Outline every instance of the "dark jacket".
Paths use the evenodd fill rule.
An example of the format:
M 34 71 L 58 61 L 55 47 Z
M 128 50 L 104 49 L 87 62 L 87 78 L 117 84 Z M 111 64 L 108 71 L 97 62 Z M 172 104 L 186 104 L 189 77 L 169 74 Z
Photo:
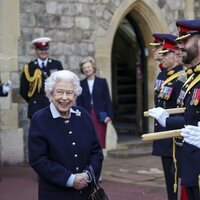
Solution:
M 94 84 L 93 89 L 92 95 L 90 94 L 88 85 L 87 80 L 87 79 L 82 80 L 81 83 L 80 83 L 83 90 L 81 95 L 77 98 L 77 105 L 82 107 L 86 109 L 90 114 L 91 112 L 92 107 L 91 102 L 91 98 L 93 101 L 93 107 L 97 116 L 98 116 L 100 120 L 100 113 L 105 112 L 107 113 L 107 116 L 112 117 L 112 105 L 110 97 L 108 85 L 106 79 L 95 76 Z
M 60 61 L 54 60 L 49 58 L 47 64 L 47 65 L 42 71 L 38 64 L 37 59 L 33 61 L 31 61 L 28 65 L 28 70 L 30 74 L 30 76 L 33 76 L 36 69 L 40 69 L 42 72 L 42 87 L 40 91 L 36 90 L 33 95 L 34 96 L 28 97 L 28 93 L 30 89 L 30 83 L 27 79 L 23 70 L 20 81 L 20 92 L 21 96 L 25 99 L 28 104 L 28 118 L 32 118 L 33 114 L 37 111 L 49 105 L 49 101 L 45 94 L 44 89 L 44 83 L 47 77 L 49 77 L 51 73 L 55 71 L 61 70 L 63 69 L 62 65 Z
M 71 108 L 76 111 L 77 109 L 80 111 L 80 115 L 76 115 L 75 113 L 71 113 L 71 117 L 68 119 L 60 118 L 53 118 L 49 106 L 43 109 L 42 109 L 36 113 L 31 120 L 28 139 L 29 160 L 30 166 L 39 174 L 39 200 L 64 200 L 68 199 L 77 200 L 83 200 L 88 199 L 88 196 L 90 188 L 89 186 L 81 191 L 75 189 L 70 187 L 66 187 L 66 182 L 72 173 L 82 173 L 84 169 L 89 171 L 88 165 L 92 165 L 97 178 L 99 177 L 101 170 L 103 158 L 102 150 L 98 141 L 94 127 L 91 119 L 87 112 L 83 109 L 78 107 Z
M 197 71 L 193 73 L 194 75 L 190 81 L 182 88 L 180 97 L 185 95 L 183 95 L 187 90 L 187 92 L 184 99 L 183 100 L 183 105 L 180 105 L 186 108 L 184 115 L 185 116 L 179 117 L 171 117 L 167 118 L 167 126 L 169 127 L 173 127 L 174 129 L 179 128 L 183 128 L 185 124 L 186 125 L 192 125 L 197 126 L 199 121 L 200 121 L 200 72 L 198 71 Z M 200 173 L 200 149 L 194 146 L 184 142 L 183 144 L 182 163 L 182 184 L 189 187 L 198 187 L 198 177 Z M 193 80 L 197 80 L 196 84 L 191 84 L 195 82 L 196 81 Z M 193 85 L 193 87 L 189 86 Z M 187 89 L 190 88 L 189 90 Z
M 185 73 L 182 66 L 179 65 L 174 68 L 173 69 L 168 71 L 164 70 L 161 71 L 156 81 L 155 88 L 157 88 L 157 90 L 155 90 L 155 107 L 161 107 L 165 109 L 174 108 L 176 107 L 176 104 L 179 93 L 185 81 L 186 77 Z M 173 140 L 170 138 L 171 139 L 166 139 L 155 141 L 153 143 L 153 150 L 152 155 L 163 156 L 172 157 L 172 144 Z M 163 127 L 162 127 L 155 119 L 155 132 L 165 131 L 170 129 Z M 161 91 L 160 85 L 161 86 L 164 82 L 164 81 L 171 77 L 176 73 L 180 73 L 180 75 L 167 83 Z M 169 96 L 168 100 L 165 96 Z

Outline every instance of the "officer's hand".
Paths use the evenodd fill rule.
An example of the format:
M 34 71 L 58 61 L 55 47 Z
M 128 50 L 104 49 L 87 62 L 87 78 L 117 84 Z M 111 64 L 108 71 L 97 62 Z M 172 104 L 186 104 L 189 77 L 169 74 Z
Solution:
M 164 109 L 160 107 L 156 107 L 158 108 L 153 108 L 148 110 L 148 114 L 152 117 L 156 119 L 161 126 L 166 127 L 166 118 L 170 116 L 169 115 L 168 112 Z
M 5 94 L 9 92 L 11 88 L 12 84 L 10 80 L 8 80 L 8 81 L 4 83 L 2 87 L 3 89 L 3 93 Z
M 181 134 L 184 137 L 184 141 L 197 147 L 200 148 L 200 127 L 189 125 L 187 126 L 186 127 L 182 129 Z

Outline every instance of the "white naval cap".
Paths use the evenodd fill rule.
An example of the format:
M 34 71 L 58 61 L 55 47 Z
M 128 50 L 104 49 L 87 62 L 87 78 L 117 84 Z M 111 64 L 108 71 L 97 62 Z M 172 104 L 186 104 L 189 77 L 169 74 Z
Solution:
M 52 39 L 48 37 L 38 37 L 40 38 L 35 38 L 37 39 L 32 40 L 32 44 L 36 45 L 35 46 L 35 48 L 37 48 L 41 50 L 47 50 L 49 47 L 49 42 L 53 40 Z

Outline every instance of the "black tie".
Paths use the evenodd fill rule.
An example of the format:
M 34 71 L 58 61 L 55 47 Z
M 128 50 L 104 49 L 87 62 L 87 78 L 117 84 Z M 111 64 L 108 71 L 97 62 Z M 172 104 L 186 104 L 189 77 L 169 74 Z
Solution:
M 42 69 L 44 69 L 45 65 L 43 61 L 42 64 Z

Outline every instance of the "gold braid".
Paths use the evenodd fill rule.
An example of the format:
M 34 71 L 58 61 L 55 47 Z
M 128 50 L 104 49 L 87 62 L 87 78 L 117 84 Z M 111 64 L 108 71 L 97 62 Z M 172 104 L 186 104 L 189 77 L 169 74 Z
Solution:
M 30 76 L 29 69 L 28 71 L 28 66 L 27 63 L 24 67 L 24 71 L 26 78 L 29 82 L 29 88 L 28 97 L 32 97 L 34 93 L 36 90 L 37 88 L 38 92 L 40 92 L 42 85 L 42 73 L 40 69 L 36 69 L 33 76 Z
M 177 179 L 178 178 L 177 171 L 178 171 L 177 167 L 176 152 L 176 146 L 174 138 L 173 139 L 173 159 L 175 170 L 174 174 L 175 172 L 174 177 L 174 193 L 176 193 L 178 185 L 177 182 L 178 182 Z

